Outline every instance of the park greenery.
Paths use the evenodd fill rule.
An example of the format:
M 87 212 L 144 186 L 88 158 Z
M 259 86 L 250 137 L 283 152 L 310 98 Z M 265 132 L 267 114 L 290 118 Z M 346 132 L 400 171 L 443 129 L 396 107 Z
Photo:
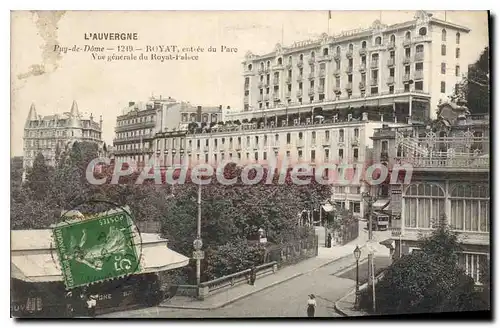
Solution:
M 113 166 L 103 167 L 101 172 L 95 174 L 96 178 L 106 177 L 108 182 L 97 186 L 89 183 L 85 174 L 88 163 L 99 156 L 97 145 L 76 141 L 71 147 L 62 150 L 55 167 L 47 166 L 43 154 L 38 154 L 31 169 L 27 170 L 25 183 L 12 183 L 11 219 L 12 229 L 45 229 L 61 220 L 61 213 L 70 210 L 77 210 L 84 214 L 101 212 L 117 206 L 129 206 L 136 222 L 161 222 L 161 235 L 168 239 L 168 247 L 190 258 L 193 250 L 193 241 L 196 237 L 198 208 L 197 203 L 198 185 L 189 181 L 190 173 L 185 184 L 170 185 L 166 184 L 156 185 L 153 179 L 147 180 L 142 184 L 136 184 L 138 173 L 120 177 L 119 184 L 110 184 Z M 228 165 L 224 172 L 225 178 L 238 177 L 238 182 L 231 185 L 218 184 L 214 175 L 210 184 L 202 185 L 201 235 L 206 255 L 202 280 L 206 280 L 261 264 L 264 259 L 262 246 L 248 241 L 258 239 L 258 229 L 264 229 L 269 245 L 286 245 L 311 237 L 313 230 L 298 226 L 298 213 L 305 209 L 317 208 L 329 195 L 329 186 L 314 183 L 306 185 L 292 184 L 289 174 L 284 184 L 266 184 L 262 182 L 252 185 L 243 184 L 241 180 L 241 168 Z M 192 282 L 194 275 L 190 265 L 186 270 L 186 283 Z M 18 178 L 18 172 L 12 172 L 13 178 Z
M 451 232 L 446 225 L 440 225 L 431 235 L 421 238 L 422 245 L 419 251 L 403 256 L 394 262 L 385 272 L 376 285 L 376 314 L 385 315 L 473 311 L 490 309 L 489 284 L 489 263 L 482 263 L 483 271 L 481 288 L 477 288 L 474 281 L 459 265 L 458 259 L 461 249 L 456 233 Z M 360 307 L 371 314 L 372 310 L 372 290 L 370 286 L 362 291 L 360 298 Z

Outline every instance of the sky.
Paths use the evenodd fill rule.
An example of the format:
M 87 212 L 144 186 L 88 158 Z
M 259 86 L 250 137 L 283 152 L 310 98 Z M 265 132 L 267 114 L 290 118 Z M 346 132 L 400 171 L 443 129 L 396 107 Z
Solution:
M 63 13 L 45 12 L 42 17 L 28 11 L 12 12 L 11 21 L 11 156 L 21 156 L 23 149 L 23 130 L 30 106 L 34 102 L 39 115 L 69 112 L 73 100 L 77 101 L 80 111 L 90 113 L 97 119 L 103 115 L 103 138 L 106 143 L 112 144 L 116 119 L 129 101 L 145 101 L 150 95 L 169 97 L 204 106 L 222 105 L 238 109 L 242 107 L 243 93 L 242 62 L 247 51 L 259 54 L 270 53 L 278 42 L 286 46 L 296 41 L 318 38 L 323 33 L 336 34 L 343 31 L 369 27 L 376 18 L 389 25 L 413 19 L 415 11 L 332 11 L 332 19 L 328 20 L 328 11 L 207 11 L 174 12 L 158 11 L 123 12 L 113 11 L 70 11 Z M 180 47 L 205 47 L 205 53 L 200 53 L 197 61 L 105 61 L 92 60 L 90 52 L 71 52 L 58 54 L 52 51 L 56 43 L 63 47 L 91 45 L 110 47 L 121 45 L 130 45 L 144 49 L 148 45 L 176 45 Z M 470 63 L 475 62 L 484 48 L 488 45 L 488 24 L 486 11 L 446 11 L 446 20 L 471 28 L 461 55 Z M 138 41 L 84 41 L 84 33 L 129 32 L 138 34 Z M 445 19 L 445 11 L 430 11 L 436 18 Z M 220 52 L 221 46 L 236 48 L 237 52 Z M 211 46 L 217 48 L 217 53 L 210 53 L 206 51 Z

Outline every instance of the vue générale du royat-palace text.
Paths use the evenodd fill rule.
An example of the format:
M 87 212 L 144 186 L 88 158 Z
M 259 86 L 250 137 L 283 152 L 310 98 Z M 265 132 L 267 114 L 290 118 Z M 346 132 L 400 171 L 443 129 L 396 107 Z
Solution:
M 88 54 L 92 60 L 99 61 L 113 62 L 126 61 L 154 61 L 158 62 L 179 61 L 196 61 L 205 54 L 216 53 L 238 53 L 238 48 L 225 45 L 219 45 L 203 46 L 197 45 L 155 44 L 137 45 L 139 39 L 137 33 L 84 33 L 84 42 L 80 44 L 63 45 L 55 44 L 53 50 L 55 52 L 64 54 L 73 53 L 79 53 Z M 119 44 L 115 41 L 126 41 Z

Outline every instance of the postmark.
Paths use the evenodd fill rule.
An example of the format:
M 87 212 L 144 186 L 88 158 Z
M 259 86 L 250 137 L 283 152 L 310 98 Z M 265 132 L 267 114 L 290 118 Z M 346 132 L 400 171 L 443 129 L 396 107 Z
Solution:
M 124 277 L 141 272 L 141 244 L 140 235 L 133 221 L 130 211 L 127 207 L 119 207 L 112 210 L 92 215 L 85 219 L 83 215 L 77 215 L 75 219 L 64 221 L 52 228 L 55 247 L 66 288 L 70 289 L 112 279 Z

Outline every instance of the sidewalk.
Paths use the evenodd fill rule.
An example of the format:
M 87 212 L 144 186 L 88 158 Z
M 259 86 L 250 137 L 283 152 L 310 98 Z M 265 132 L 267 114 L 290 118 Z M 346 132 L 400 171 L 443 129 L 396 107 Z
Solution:
M 294 265 L 287 266 L 273 274 L 268 275 L 256 280 L 255 285 L 253 286 L 246 284 L 239 285 L 208 297 L 203 301 L 196 300 L 189 297 L 176 296 L 159 304 L 159 307 L 207 310 L 217 309 L 246 297 L 290 280 L 300 276 L 314 271 L 320 268 L 335 262 L 339 265 L 338 272 L 352 267 L 354 262 L 353 255 L 354 249 L 358 244 L 362 250 L 366 247 L 362 245 L 366 242 L 365 236 L 361 235 L 357 239 L 343 246 L 337 246 L 333 248 L 326 248 L 320 247 L 318 251 L 318 256 L 301 262 Z

